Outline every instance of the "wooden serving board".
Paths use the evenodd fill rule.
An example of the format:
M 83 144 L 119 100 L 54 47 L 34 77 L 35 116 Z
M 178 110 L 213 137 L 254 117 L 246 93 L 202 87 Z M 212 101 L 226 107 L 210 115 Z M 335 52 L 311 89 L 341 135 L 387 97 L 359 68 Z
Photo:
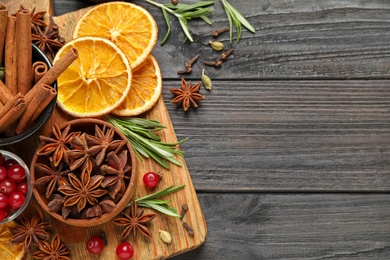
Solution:
M 183 220 L 166 216 L 160 213 L 148 226 L 153 234 L 152 239 L 139 235 L 127 239 L 134 247 L 135 253 L 132 259 L 164 259 L 195 249 L 204 243 L 207 232 L 206 223 L 184 159 L 178 158 L 184 166 L 180 167 L 170 164 L 170 170 L 167 170 L 151 160 L 137 161 L 136 172 L 139 176 L 135 198 L 141 197 L 151 193 L 144 186 L 142 182 L 142 175 L 149 171 L 159 172 L 163 177 L 157 188 L 159 190 L 170 185 L 178 186 L 183 184 L 187 185 L 184 189 L 165 198 L 172 200 L 171 205 L 180 212 L 182 204 L 187 204 L 189 208 Z M 116 259 L 115 249 L 118 244 L 122 229 L 116 226 L 110 221 L 101 225 L 89 228 L 83 228 L 70 226 L 52 218 L 46 213 L 47 221 L 52 222 L 52 232 L 60 235 L 61 240 L 65 242 L 71 252 L 71 259 Z M 39 143 L 39 135 L 50 133 L 52 122 L 60 123 L 72 119 L 56 108 L 51 118 L 37 134 L 22 142 L 6 148 L 18 154 L 28 165 Z M 142 117 L 156 120 L 168 127 L 159 133 L 164 142 L 176 142 L 177 140 L 169 115 L 162 97 L 161 96 L 156 105 Z M 54 18 L 60 29 L 60 33 L 68 42 L 72 37 L 73 31 L 77 21 L 88 9 L 83 9 Z M 49 0 L 11 0 L 5 4 L 12 13 L 22 4 L 30 10 L 35 7 L 37 11 L 46 10 L 52 14 L 52 5 Z M 86 248 L 86 242 L 88 238 L 101 232 L 105 233 L 108 243 L 102 254 L 96 257 L 89 254 Z M 171 244 L 167 245 L 159 238 L 159 230 L 165 230 L 171 233 L 173 239 Z M 194 230 L 195 236 L 190 236 L 183 225 L 183 221 L 187 222 Z M 146 208 L 147 212 L 152 210 Z

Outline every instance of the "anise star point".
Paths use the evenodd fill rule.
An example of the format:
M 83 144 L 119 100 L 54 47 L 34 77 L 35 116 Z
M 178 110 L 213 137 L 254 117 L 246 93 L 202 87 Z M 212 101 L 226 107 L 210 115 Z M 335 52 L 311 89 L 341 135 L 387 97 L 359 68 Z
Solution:
M 185 112 L 189 109 L 191 105 L 195 108 L 199 107 L 198 106 L 197 102 L 198 104 L 199 101 L 204 99 L 204 96 L 198 93 L 200 89 L 201 85 L 201 83 L 200 82 L 193 86 L 191 81 L 190 80 L 188 84 L 185 80 L 182 76 L 181 83 L 181 88 L 169 88 L 170 92 L 176 96 L 171 102 L 177 105 L 182 105 Z
M 46 241 L 41 241 L 39 244 L 39 250 L 35 252 L 34 251 L 33 258 L 36 259 L 42 259 L 63 260 L 70 260 L 70 252 L 64 243 L 62 243 L 60 239 L 58 234 L 56 234 L 50 243 Z

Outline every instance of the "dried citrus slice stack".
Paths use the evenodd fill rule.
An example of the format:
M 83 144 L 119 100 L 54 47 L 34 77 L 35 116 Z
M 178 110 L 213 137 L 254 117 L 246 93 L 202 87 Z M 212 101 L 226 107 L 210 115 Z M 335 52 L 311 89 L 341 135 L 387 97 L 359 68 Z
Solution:
M 0 225 L 0 260 L 21 259 L 23 259 L 22 258 L 24 254 L 23 244 L 16 245 L 12 244 L 9 240 L 13 237 L 13 234 L 9 231 L 8 227 L 12 227 L 16 225 L 16 223 L 12 221 Z
M 125 54 L 133 70 L 137 67 L 149 56 L 156 43 L 158 34 L 158 28 L 156 22 L 151 14 L 142 7 L 131 3 L 119 2 L 111 2 L 109 3 L 101 4 L 94 7 L 82 16 L 76 25 L 73 38 L 85 36 L 92 36 L 101 37 L 109 40 L 116 44 Z
M 59 50 L 54 60 L 54 63 L 68 51 L 72 47 L 77 49 L 79 56 L 57 79 L 58 88 L 57 103 L 60 108 L 71 115 L 77 117 L 94 117 L 103 115 L 109 113 L 121 104 L 127 95 L 131 87 L 132 71 L 128 61 L 123 52 L 114 44 L 110 41 L 99 37 L 82 37 L 69 42 Z
M 151 54 L 137 69 L 133 70 L 132 77 L 132 82 L 130 90 L 124 102 L 121 103 L 119 107 L 112 111 L 113 114 L 120 116 L 135 116 L 143 113 L 152 108 L 158 100 L 160 96 L 162 88 L 162 79 L 160 69 L 158 63 L 155 58 Z

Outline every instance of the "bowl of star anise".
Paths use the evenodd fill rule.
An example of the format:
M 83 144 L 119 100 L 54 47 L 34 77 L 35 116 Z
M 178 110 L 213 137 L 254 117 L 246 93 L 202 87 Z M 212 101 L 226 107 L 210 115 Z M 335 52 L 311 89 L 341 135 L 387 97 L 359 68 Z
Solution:
M 88 118 L 84 119 L 75 119 L 60 126 L 52 124 L 52 133 L 47 136 L 40 136 L 41 142 L 32 160 L 30 169 L 34 195 L 41 207 L 53 217 L 65 223 L 75 226 L 95 226 L 109 221 L 126 207 L 134 195 L 137 175 L 135 171 L 135 154 L 128 140 L 122 133 L 109 123 L 98 119 Z

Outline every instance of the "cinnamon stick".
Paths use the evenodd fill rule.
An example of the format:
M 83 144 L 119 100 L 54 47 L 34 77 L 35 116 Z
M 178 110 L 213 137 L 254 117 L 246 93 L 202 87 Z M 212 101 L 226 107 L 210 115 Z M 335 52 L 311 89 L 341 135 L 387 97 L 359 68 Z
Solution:
M 78 53 L 76 49 L 75 48 L 71 48 L 58 60 L 54 63 L 53 67 L 49 69 L 45 75 L 37 82 L 29 92 L 25 95 L 25 99 L 27 103 L 31 102 L 35 95 L 38 91 L 39 90 L 39 86 L 44 84 L 49 85 L 51 85 L 65 70 L 72 62 L 78 58 Z
M 48 67 L 45 62 L 40 61 L 36 61 L 38 62 L 34 62 L 32 66 L 32 83 L 34 84 L 38 82 L 47 72 L 48 71 Z
M 18 93 L 18 94 L 12 97 L 0 110 L 0 119 L 12 108 L 17 101 L 19 102 L 22 97 L 23 99 L 23 95 L 20 93 Z
M 2 66 L 3 62 L 3 56 L 5 40 L 6 32 L 7 28 L 8 14 L 8 10 L 4 5 L 0 5 L 0 67 Z
M 16 122 L 23 113 L 26 107 L 26 104 L 22 97 L 21 99 L 16 100 L 16 101 L 12 106 L 12 108 L 8 111 L 6 113 L 0 120 L 0 133 L 2 133 L 4 132 Z
M 39 104 L 34 113 L 30 119 L 28 126 L 31 126 L 37 119 L 41 114 L 43 111 L 57 95 L 57 91 L 54 89 L 50 87 L 50 89 L 48 89 L 48 93 L 46 98 Z
M 16 134 L 19 134 L 25 131 L 29 125 L 30 121 L 32 124 L 32 120 L 33 116 L 36 112 L 39 106 L 41 110 L 38 115 L 41 113 L 44 108 L 43 106 L 42 108 L 42 103 L 46 104 L 46 105 L 52 100 L 55 95 L 55 91 L 50 85 L 42 84 L 37 87 L 39 88 L 32 101 L 28 104 L 26 109 L 20 119 L 17 125 L 15 130 Z M 52 90 L 54 90 L 54 96 L 51 94 L 53 94 Z
M 7 29 L 5 43 L 5 53 L 4 57 L 5 63 L 5 83 L 7 87 L 13 95 L 17 95 L 17 62 L 16 55 L 17 57 L 15 37 L 16 21 L 16 17 L 12 16 L 8 16 Z
M 25 94 L 30 90 L 32 85 L 31 80 L 32 49 L 31 30 L 31 16 L 30 12 L 26 9 L 21 9 L 16 12 L 16 30 L 17 56 L 17 84 L 18 92 Z
M 0 81 L 0 104 L 1 102 L 4 106 L 10 100 L 11 100 L 13 95 L 12 94 L 11 92 L 1 80 Z

